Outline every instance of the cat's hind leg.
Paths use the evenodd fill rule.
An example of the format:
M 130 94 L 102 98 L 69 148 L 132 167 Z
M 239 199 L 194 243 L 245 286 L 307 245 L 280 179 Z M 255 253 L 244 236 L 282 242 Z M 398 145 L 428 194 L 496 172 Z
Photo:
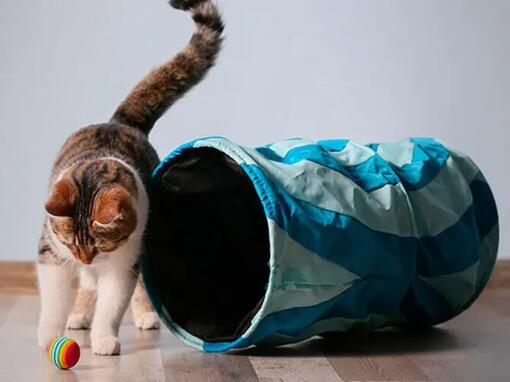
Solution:
M 97 279 L 94 270 L 89 268 L 81 268 L 80 273 L 80 283 L 73 307 L 67 321 L 67 328 L 77 330 L 90 328 L 92 321 L 95 307 L 97 291 Z
M 135 290 L 131 299 L 131 308 L 134 322 L 137 328 L 147 330 L 154 329 L 158 329 L 160 325 L 158 317 L 153 308 L 142 281 L 142 276 L 140 276 L 137 281 L 137 286 L 136 284 Z

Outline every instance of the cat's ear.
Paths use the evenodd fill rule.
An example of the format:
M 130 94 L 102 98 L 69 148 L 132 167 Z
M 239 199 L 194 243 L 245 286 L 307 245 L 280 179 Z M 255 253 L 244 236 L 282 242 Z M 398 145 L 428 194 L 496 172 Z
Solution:
M 74 214 L 78 190 L 75 184 L 71 181 L 67 179 L 61 179 L 54 184 L 49 197 L 45 204 L 45 208 L 48 214 L 54 217 L 72 217 Z
M 120 240 L 126 237 L 132 233 L 136 227 L 137 219 L 135 209 L 133 205 L 133 197 L 123 186 L 115 186 L 98 195 L 95 200 L 92 218 L 92 227 L 95 233 L 109 240 Z

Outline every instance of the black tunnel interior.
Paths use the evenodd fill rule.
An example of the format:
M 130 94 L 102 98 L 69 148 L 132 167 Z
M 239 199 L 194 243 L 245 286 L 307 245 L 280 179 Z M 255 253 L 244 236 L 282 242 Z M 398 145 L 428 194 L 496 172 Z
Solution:
M 222 152 L 212 148 L 195 148 L 187 150 L 170 161 L 151 191 L 151 212 L 147 234 L 146 264 L 149 268 L 153 292 L 169 313 L 173 321 L 190 333 L 208 342 L 233 341 L 246 330 L 263 299 L 269 275 L 269 241 L 267 223 L 263 209 L 252 183 L 240 166 Z

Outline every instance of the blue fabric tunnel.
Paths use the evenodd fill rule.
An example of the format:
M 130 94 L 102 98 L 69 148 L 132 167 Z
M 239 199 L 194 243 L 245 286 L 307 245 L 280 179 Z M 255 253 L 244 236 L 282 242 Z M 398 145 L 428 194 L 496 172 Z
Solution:
M 487 282 L 495 262 L 499 236 L 497 210 L 489 185 L 476 165 L 464 154 L 431 138 L 413 138 L 393 143 L 362 145 L 349 140 L 314 141 L 293 139 L 257 148 L 243 147 L 219 136 L 192 141 L 179 147 L 167 156 L 154 171 L 151 195 L 151 209 L 142 271 L 149 295 L 162 321 L 187 344 L 209 352 L 218 352 L 258 345 L 277 345 L 293 343 L 328 332 L 365 331 L 391 326 L 425 327 L 443 322 L 459 314 L 473 303 Z

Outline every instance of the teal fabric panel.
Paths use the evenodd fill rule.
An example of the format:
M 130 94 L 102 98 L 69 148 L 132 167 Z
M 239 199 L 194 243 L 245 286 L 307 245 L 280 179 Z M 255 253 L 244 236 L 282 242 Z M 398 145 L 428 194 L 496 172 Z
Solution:
M 158 306 L 158 312 L 173 331 L 186 342 L 205 351 L 217 352 L 259 344 L 279 344 L 296 342 L 324 332 L 354 330 L 372 330 L 387 326 L 430 326 L 452 318 L 468 307 L 477 297 L 487 282 L 495 261 L 499 239 L 497 208 L 490 188 L 477 166 L 465 155 L 431 138 L 410 138 L 399 142 L 363 145 L 344 139 L 338 139 L 315 142 L 297 138 L 253 149 L 236 144 L 222 137 L 210 137 L 195 140 L 181 146 L 168 155 L 154 172 L 153 180 L 158 183 L 160 174 L 170 160 L 185 151 L 200 147 L 211 147 L 223 152 L 238 163 L 251 180 L 264 208 L 272 243 L 266 295 L 248 330 L 233 342 L 208 343 L 193 337 L 171 322 L 171 313 Z

